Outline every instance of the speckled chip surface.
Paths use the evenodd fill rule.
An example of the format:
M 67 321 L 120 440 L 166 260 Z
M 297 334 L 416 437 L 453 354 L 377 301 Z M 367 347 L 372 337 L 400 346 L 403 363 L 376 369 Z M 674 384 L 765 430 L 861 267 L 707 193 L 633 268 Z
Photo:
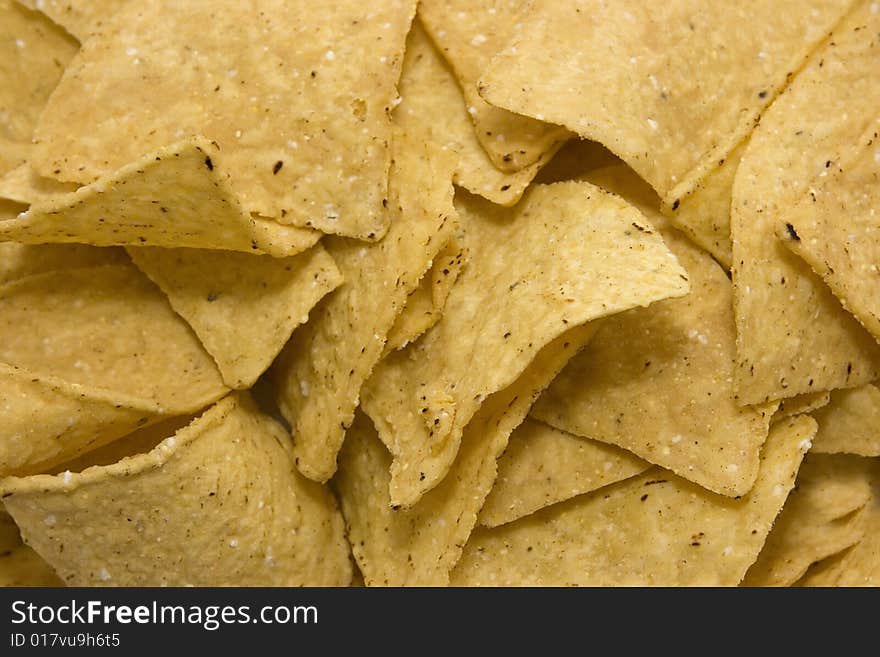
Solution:
M 391 125 L 388 113 L 396 94 L 405 38 L 415 10 L 415 0 L 388 0 L 375 6 L 355 0 L 329 3 L 273 0 L 242 4 L 236 0 L 201 0 L 183 3 L 167 0 L 128 3 L 92 33 L 66 72 L 36 130 L 35 166 L 40 174 L 87 184 L 144 155 L 190 135 L 203 135 L 216 142 L 227 156 L 232 186 L 246 211 L 288 224 L 371 240 L 379 239 L 389 227 L 382 201 L 386 198 Z M 354 192 L 343 196 L 334 192 L 341 185 Z M 89 139 L 80 139 L 81 130 L 88 130 Z

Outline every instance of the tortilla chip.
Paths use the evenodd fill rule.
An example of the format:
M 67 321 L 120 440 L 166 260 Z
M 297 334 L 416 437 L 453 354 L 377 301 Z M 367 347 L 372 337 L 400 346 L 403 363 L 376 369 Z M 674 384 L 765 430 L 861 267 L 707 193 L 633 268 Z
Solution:
M 759 477 L 753 490 L 739 500 L 718 496 L 658 468 L 605 489 L 558 504 L 510 524 L 492 529 L 478 529 L 470 539 L 450 581 L 454 585 L 708 586 L 737 585 L 758 556 L 775 518 L 794 484 L 798 467 L 817 425 L 811 418 L 804 417 L 787 420 L 774 427 L 764 449 Z
M 34 165 L 39 174 L 88 184 L 149 153 L 191 135 L 205 135 L 223 150 L 232 188 L 246 211 L 297 226 L 372 240 L 383 237 L 389 221 L 385 208 L 391 125 L 388 113 L 395 98 L 405 40 L 415 9 L 416 0 L 398 0 L 374 6 L 359 0 L 340 0 L 332 3 L 274 0 L 245 5 L 237 0 L 143 0 L 125 5 L 89 38 L 65 74 L 37 126 Z
M 495 166 L 504 171 L 517 171 L 546 158 L 573 135 L 564 128 L 510 112 L 488 104 L 478 93 L 477 83 L 481 74 L 491 60 L 518 32 L 517 20 L 530 0 L 422 0 L 419 5 L 419 15 L 427 31 L 452 68 L 462 91 L 477 138 Z
M 493 527 L 511 522 L 548 506 L 640 474 L 651 465 L 621 449 L 572 435 L 528 418 L 510 436 L 509 444 L 498 462 L 498 475 L 479 515 L 479 523 L 484 526 Z
M 31 275 L 52 271 L 109 264 L 128 264 L 130 260 L 122 248 L 101 248 L 76 244 L 28 245 L 11 242 L 0 242 L 0 284 Z
M 880 228 L 880 119 L 878 118 L 862 137 L 855 152 L 841 157 L 841 161 L 829 164 L 829 175 L 810 187 L 809 193 L 794 209 L 784 214 L 777 226 L 777 233 L 791 250 L 806 261 L 825 282 L 840 301 L 876 339 L 880 339 L 880 304 L 877 300 L 880 290 L 876 282 L 880 257 L 880 238 L 875 234 Z M 874 70 L 880 74 L 880 66 L 875 61 Z
M 522 34 L 493 59 L 480 80 L 480 93 L 490 104 L 566 127 L 584 137 L 604 143 L 654 187 L 666 203 L 682 197 L 748 134 L 757 118 L 817 44 L 855 3 L 851 0 L 754 0 L 744 7 L 741 3 L 706 3 L 699 0 L 681 0 L 659 3 L 648 0 L 629 0 L 625 2 L 536 0 L 523 18 Z
M 8 552 L 17 546 L 21 544 L 20 534 L 17 526 L 12 518 L 5 511 L 4 507 L 0 503 L 0 553 Z
M 452 152 L 457 160 L 454 177 L 455 183 L 498 204 L 510 206 L 516 203 L 539 170 L 551 157 L 552 151 L 531 165 L 516 172 L 504 172 L 496 168 L 478 141 L 469 119 L 465 101 L 453 75 L 417 20 L 414 24 L 407 41 L 403 70 L 400 83 L 401 104 L 394 111 L 394 122 L 412 135 Z
M 253 254 L 267 253 L 277 257 L 293 255 L 313 245 L 321 237 L 319 232 L 280 224 L 268 219 L 247 215 L 231 191 L 229 174 L 224 173 L 224 160 L 216 146 L 201 138 L 192 138 L 145 156 L 102 179 L 68 194 L 33 205 L 16 219 L 0 222 L 0 239 L 31 243 L 62 242 L 86 243 L 100 246 L 123 245 L 203 248 L 241 251 Z
M 880 86 L 874 83 L 877 70 L 877 34 L 880 30 L 880 14 L 873 14 L 865 2 L 835 32 L 829 43 L 819 49 L 765 114 L 753 134 L 736 174 L 731 210 L 737 349 L 736 385 L 741 403 L 752 404 L 806 393 L 864 384 L 880 376 L 880 350 L 874 340 L 840 305 L 836 298 L 807 265 L 775 239 L 775 231 L 795 203 L 808 196 L 814 180 L 854 145 L 874 119 L 880 100 Z
M 689 194 L 671 204 L 664 204 L 662 210 L 675 226 L 681 230 L 698 245 L 709 252 L 722 266 L 729 270 L 732 264 L 732 249 L 730 221 L 732 190 L 736 172 L 748 141 L 743 141 L 723 159 L 719 161 L 719 166 L 709 171 L 705 177 L 697 183 Z
M 129 0 L 15 0 L 21 4 L 33 10 L 37 10 L 43 13 L 82 43 L 94 31 L 102 27 L 104 19 L 119 10 Z
M 37 202 L 43 202 L 58 196 L 77 190 L 77 184 L 60 182 L 52 179 L 40 177 L 34 172 L 29 164 L 25 162 L 5 174 L 0 180 L 0 198 L 8 199 L 23 204 L 31 204 Z
M 307 323 L 296 330 L 273 371 L 278 385 L 278 407 L 293 428 L 295 457 L 300 471 L 308 477 L 325 482 L 336 471 L 336 458 L 354 414 L 362 385 L 383 353 L 387 336 L 407 300 L 452 234 L 457 217 L 452 201 L 452 161 L 445 153 L 400 134 L 395 137 L 395 155 L 390 184 L 390 209 L 395 216 L 388 234 L 379 244 L 369 245 L 343 238 L 326 239 L 323 244 L 335 260 L 345 282 L 316 307 Z
M 340 457 L 340 472 L 335 480 L 354 555 L 368 586 L 445 585 L 477 520 L 477 515 L 497 475 L 497 459 L 505 449 L 509 435 L 523 420 L 534 400 L 573 354 L 591 338 L 595 327 L 589 324 L 575 327 L 545 347 L 512 386 L 489 397 L 466 428 L 461 449 L 449 475 L 410 509 L 393 508 L 389 493 L 391 460 L 369 419 L 358 411 Z
M 0 363 L 0 406 L 3 410 L 0 434 L 0 477 L 11 474 L 22 475 L 43 472 L 80 454 L 127 435 L 138 427 L 157 421 L 166 414 L 164 410 L 155 400 L 73 383 L 52 376 L 42 376 L 30 371 Z
M 851 547 L 861 539 L 864 531 L 857 513 L 871 498 L 870 482 L 862 458 L 815 455 L 811 453 L 805 459 L 798 473 L 797 481 L 770 533 L 756 563 L 751 566 L 743 582 L 747 586 L 789 586 L 798 580 L 813 563 Z
M 731 381 L 735 351 L 731 285 L 723 269 L 673 229 L 661 229 L 662 236 L 688 273 L 692 292 L 684 298 L 663 301 L 644 309 L 636 309 L 609 320 L 584 352 L 574 358 L 536 404 L 532 416 L 570 433 L 617 445 L 717 493 L 734 496 L 748 492 L 757 476 L 760 448 L 766 438 L 773 405 L 745 409 L 738 406 Z M 614 166 L 591 172 L 587 178 L 637 205 L 651 222 L 662 226 L 667 222 L 658 212 L 656 195 L 626 167 Z
M 880 456 L 880 391 L 873 383 L 857 388 L 833 391 L 829 405 L 813 415 L 819 424 L 819 429 L 814 444 L 813 452 L 830 454 L 843 453 L 871 457 Z
M 404 347 L 418 338 L 439 321 L 449 294 L 466 263 L 466 253 L 454 236 L 435 258 L 430 270 L 423 276 L 418 286 L 409 296 L 403 309 L 389 332 L 385 347 L 385 354 Z
M 880 587 L 880 464 L 874 459 L 864 465 L 870 472 L 872 491 L 871 499 L 860 513 L 864 536 L 860 542 L 848 550 L 823 561 L 810 568 L 802 579 L 798 581 L 798 586 L 842 586 L 849 587 L 861 586 Z
M 807 393 L 790 398 L 781 400 L 778 408 L 771 418 L 771 422 L 776 422 L 784 418 L 807 413 L 825 406 L 830 402 L 831 394 L 826 391 L 814 393 Z
M 0 587 L 57 587 L 64 586 L 64 582 L 59 578 L 48 564 L 31 548 L 23 544 L 6 553 L 0 554 Z
M 247 395 L 230 395 L 148 453 L 126 458 L 110 466 L 97 466 L 78 473 L 5 479 L 2 483 L 5 506 L 20 527 L 25 541 L 47 560 L 68 584 L 82 586 L 232 585 L 245 586 L 345 585 L 351 580 L 351 566 L 343 532 L 343 521 L 329 492 L 297 474 L 289 448 L 289 439 L 279 425 L 259 413 Z
M 620 199 L 586 183 L 575 182 L 533 187 L 521 203 L 510 211 L 473 196 L 463 196 L 457 204 L 470 257 L 468 266 L 449 295 L 442 319 L 418 341 L 405 350 L 393 353 L 380 364 L 362 391 L 362 404 L 394 457 L 392 468 L 391 503 L 409 507 L 445 477 L 458 451 L 463 430 L 486 398 L 513 383 L 540 349 L 574 326 L 636 306 L 687 293 L 685 273 L 640 213 Z
M 0 362 L 27 369 L 40 375 L 56 377 L 72 383 L 101 388 L 155 401 L 167 412 L 177 414 L 196 411 L 215 401 L 226 392 L 214 363 L 184 322 L 175 315 L 164 296 L 131 265 L 108 265 L 49 272 L 18 279 L 0 287 Z
M 262 255 L 191 249 L 128 248 L 134 263 L 167 295 L 173 309 L 188 323 L 217 364 L 226 385 L 232 388 L 249 388 L 270 365 L 288 340 L 294 329 L 307 321 L 309 312 L 319 300 L 342 283 L 342 276 L 331 257 L 322 246 L 317 245 L 300 255 L 278 259 Z
M 26 9 L 8 0 L 0 0 L 0 176 L 28 159 L 31 149 L 31 137 L 38 118 L 51 93 L 58 83 L 67 64 L 77 52 L 77 43 L 41 14 Z

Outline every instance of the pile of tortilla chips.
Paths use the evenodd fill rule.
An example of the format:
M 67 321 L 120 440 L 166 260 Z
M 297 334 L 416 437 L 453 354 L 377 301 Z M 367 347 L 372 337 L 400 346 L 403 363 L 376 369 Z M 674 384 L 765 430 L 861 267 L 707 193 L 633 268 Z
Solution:
M 11 586 L 879 586 L 880 572 L 880 3 L 873 0 L 750 0 L 739 2 L 620 0 L 337 0 L 189 0 L 0 0 L 0 585 Z

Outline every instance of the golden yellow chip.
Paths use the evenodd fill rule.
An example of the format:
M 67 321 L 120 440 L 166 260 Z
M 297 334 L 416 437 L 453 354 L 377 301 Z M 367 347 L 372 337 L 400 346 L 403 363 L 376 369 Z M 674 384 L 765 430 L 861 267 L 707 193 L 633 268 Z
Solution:
M 534 420 L 526 419 L 511 435 L 506 449 L 498 462 L 498 474 L 492 489 L 479 515 L 479 524 L 492 527 L 511 522 L 545 507 L 637 475 L 649 468 L 650 464 L 621 449 L 595 441 L 577 437 Z
M 4 479 L 1 486 L 6 507 L 21 529 L 24 540 L 42 556 L 68 584 L 84 586 L 233 585 L 243 586 L 347 585 L 352 576 L 342 519 L 330 492 L 300 476 L 294 467 L 288 438 L 279 425 L 259 412 L 247 395 L 230 395 L 149 452 L 128 457 L 112 465 L 91 467 L 82 472 Z
M 786 399 L 781 400 L 778 408 L 771 418 L 771 422 L 776 422 L 787 417 L 808 413 L 826 406 L 831 401 L 831 394 L 827 391 L 812 393 L 806 393 Z
M 395 141 L 389 205 L 394 218 L 388 235 L 378 244 L 364 244 L 351 239 L 327 238 L 323 244 L 335 260 L 345 282 L 316 307 L 307 323 L 294 333 L 274 370 L 278 391 L 278 407 L 293 427 L 295 456 L 301 472 L 318 481 L 327 481 L 336 470 L 336 458 L 359 401 L 361 387 L 383 354 L 388 333 L 407 302 L 407 297 L 418 285 L 452 235 L 457 219 L 452 202 L 452 160 L 448 154 L 398 132 Z
M 803 578 L 798 581 L 799 586 L 814 586 L 875 587 L 880 586 L 880 467 L 876 459 L 866 460 L 865 466 L 870 472 L 872 490 L 871 498 L 859 514 L 864 536 L 856 545 L 811 567 Z
M 22 544 L 5 553 L 0 554 L 0 587 L 55 587 L 64 586 L 64 582 L 59 578 L 48 564 L 34 551 L 29 547 Z
M 239 251 L 281 257 L 296 254 L 315 244 L 320 237 L 320 232 L 281 224 L 273 220 L 250 215 L 244 211 L 231 189 L 230 180 L 217 146 L 200 137 L 177 143 L 144 157 L 97 181 L 70 193 L 35 204 L 15 219 L 0 222 L 0 239 L 29 243 L 70 242 L 101 246 L 122 245 L 201 248 Z
M 65 67 L 77 51 L 77 42 L 42 15 L 24 8 L 9 0 L 0 0 L 0 176 L 30 158 L 32 133 L 43 108 L 62 75 Z
M 826 456 L 809 454 L 805 459 L 798 473 L 797 481 L 771 531 L 756 563 L 751 566 L 743 582 L 747 586 L 790 586 L 803 575 L 811 564 L 849 548 L 862 538 L 864 531 L 858 511 L 867 504 L 871 496 L 870 483 L 863 459 L 855 457 Z
M 752 0 L 746 4 L 689 0 L 666 1 L 632 0 L 609 3 L 599 0 L 536 0 L 524 18 L 522 33 L 494 58 L 480 80 L 480 94 L 491 104 L 552 123 L 563 125 L 585 138 L 601 142 L 620 157 L 655 188 L 663 200 L 670 203 L 684 195 L 747 135 L 757 118 L 817 44 L 853 5 L 855 0 Z
M 193 135 L 205 135 L 223 151 L 231 177 L 231 185 L 246 211 L 286 223 L 370 240 L 379 239 L 389 227 L 383 203 L 386 198 L 391 124 L 388 113 L 396 94 L 405 39 L 415 10 L 415 0 L 396 0 L 375 6 L 358 0 L 324 3 L 307 0 L 262 0 L 259 20 L 255 20 L 253 6 L 233 0 L 145 0 L 126 4 L 86 41 L 45 109 L 35 133 L 37 143 L 33 163 L 39 174 L 87 184 L 167 145 Z
M 457 184 L 496 203 L 507 206 L 515 204 L 539 170 L 552 155 L 552 150 L 532 164 L 516 172 L 505 172 L 496 168 L 479 142 L 469 120 L 465 101 L 454 77 L 424 31 L 419 21 L 415 21 L 408 39 L 400 85 L 401 103 L 394 112 L 394 122 L 411 134 L 452 152 L 456 158 L 454 179 Z
M 587 348 L 572 360 L 537 403 L 531 415 L 567 432 L 617 445 L 713 491 L 730 496 L 746 494 L 757 477 L 760 448 L 766 438 L 773 405 L 742 408 L 737 404 L 732 383 L 735 349 L 731 284 L 722 268 L 673 229 L 661 230 L 664 240 L 688 273 L 692 292 L 681 299 L 671 299 L 609 319 Z M 627 167 L 608 167 L 587 174 L 587 178 L 639 206 L 652 223 L 663 225 L 666 220 L 658 213 L 656 196 Z
M 453 237 L 434 259 L 431 268 L 422 278 L 417 288 L 410 294 L 402 311 L 389 332 L 385 347 L 385 354 L 404 347 L 415 340 L 439 321 L 449 294 L 467 260 L 466 252 L 457 240 Z
M 544 159 L 573 135 L 562 127 L 546 123 L 490 105 L 479 95 L 477 84 L 480 76 L 493 57 L 518 33 L 517 20 L 528 4 L 528 0 L 421 0 L 419 7 L 419 15 L 433 41 L 443 53 L 458 79 L 477 138 L 495 166 L 504 171 L 518 171 Z
M 876 282 L 880 269 L 880 238 L 877 234 L 880 226 L 880 116 L 861 137 L 853 153 L 842 154 L 840 161 L 831 163 L 828 170 L 830 175 L 816 181 L 794 209 L 783 214 L 777 226 L 777 233 L 791 250 L 806 261 L 831 289 L 840 301 L 876 339 L 880 339 L 880 306 L 878 300 L 880 289 Z M 880 64 L 875 64 L 875 71 L 880 74 Z
M 873 383 L 857 388 L 833 391 L 829 405 L 813 414 L 820 426 L 815 440 L 813 451 L 821 453 L 844 453 L 872 457 L 880 456 L 880 391 Z
M 784 421 L 774 427 L 764 449 L 759 477 L 753 489 L 739 501 L 719 496 L 657 468 L 608 488 L 555 505 L 506 526 L 475 530 L 451 576 L 451 584 L 461 586 L 485 585 L 692 586 L 737 585 L 756 558 L 794 482 L 798 467 L 816 427 L 814 420 L 803 417 Z
M 272 363 L 296 327 L 306 322 L 310 311 L 320 299 L 342 283 L 342 277 L 332 258 L 320 244 L 301 254 L 286 258 L 207 250 L 129 247 L 129 252 L 135 264 L 167 295 L 172 308 L 185 319 L 216 362 L 226 384 L 232 388 L 249 388 Z
M 594 325 L 588 324 L 574 328 L 542 349 L 514 384 L 488 398 L 466 428 L 461 449 L 449 475 L 410 509 L 393 508 L 389 493 L 391 460 L 369 419 L 358 411 L 340 457 L 340 470 L 336 482 L 353 552 L 367 585 L 445 585 L 466 541 L 477 521 L 477 515 L 496 477 L 498 459 L 505 448 L 510 434 L 523 420 L 534 400 L 576 350 L 582 347 L 594 332 Z
M 462 217 L 464 243 L 469 251 L 469 263 L 448 298 L 442 319 L 418 341 L 403 351 L 393 353 L 378 366 L 362 392 L 362 404 L 394 457 L 390 498 L 395 505 L 410 506 L 445 477 L 459 449 L 463 430 L 486 398 L 513 383 L 540 349 L 575 326 L 639 305 L 687 293 L 685 273 L 641 214 L 622 200 L 587 183 L 572 182 L 533 187 L 521 203 L 510 211 L 473 196 L 462 196 L 457 206 Z
M 0 284 L 19 278 L 50 271 L 111 264 L 125 265 L 130 261 L 122 248 L 101 248 L 76 244 L 61 244 L 29 245 L 12 242 L 0 242 Z
M 15 0 L 21 4 L 43 13 L 82 42 L 95 30 L 101 28 L 106 19 L 121 8 L 129 0 Z
M 77 188 L 77 184 L 60 182 L 55 180 L 38 176 L 26 161 L 5 174 L 0 180 L 0 198 L 10 200 L 27 205 L 52 199 L 57 196 L 75 191 Z
M 851 148 L 875 119 L 880 100 L 880 85 L 875 84 L 878 68 L 875 37 L 880 29 L 880 14 L 874 14 L 865 2 L 836 29 L 831 40 L 815 53 L 785 91 L 764 114 L 743 155 L 735 177 L 731 214 L 737 349 L 736 386 L 741 404 L 753 404 L 807 393 L 863 384 L 880 377 L 880 351 L 874 339 L 849 315 L 815 273 L 776 239 L 776 230 L 795 203 L 809 196 L 810 186 Z

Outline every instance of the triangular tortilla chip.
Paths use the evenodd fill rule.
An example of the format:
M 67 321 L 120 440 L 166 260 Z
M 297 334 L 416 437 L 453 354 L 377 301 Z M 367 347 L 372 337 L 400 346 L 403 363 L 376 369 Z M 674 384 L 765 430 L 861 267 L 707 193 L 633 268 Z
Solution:
M 200 138 L 192 138 L 145 156 L 97 181 L 73 192 L 35 204 L 15 219 L 0 222 L 0 239 L 31 243 L 64 242 L 84 243 L 100 246 L 123 245 L 200 248 L 241 251 L 256 254 L 266 253 L 278 257 L 296 254 L 313 245 L 321 237 L 319 232 L 280 224 L 272 220 L 251 216 L 244 211 L 231 190 L 223 159 L 216 146 Z
M 240 586 L 347 585 L 352 576 L 342 519 L 330 492 L 297 474 L 286 435 L 278 424 L 259 413 L 247 395 L 230 395 L 149 452 L 126 458 L 112 465 L 91 467 L 82 472 L 4 479 L 2 485 L 5 506 L 20 527 L 25 541 L 47 560 L 68 584 L 81 586 L 236 585 Z
M 159 420 L 166 413 L 155 401 L 121 393 L 73 383 L 55 377 L 41 376 L 29 371 L 0 363 L 0 403 L 2 423 L 0 434 L 0 477 L 12 474 L 22 475 L 43 472 L 56 465 L 128 434 L 137 428 Z
M 362 392 L 362 405 L 393 455 L 391 497 L 393 504 L 410 506 L 443 479 L 456 456 L 464 429 L 487 397 L 513 383 L 540 349 L 575 326 L 639 305 L 687 293 L 686 275 L 643 216 L 634 207 L 590 184 L 573 182 L 533 187 L 521 203 L 510 211 L 473 196 L 462 196 L 457 204 L 470 261 L 448 298 L 442 319 L 418 341 L 403 351 L 393 353 L 378 366 Z
M 128 265 L 130 260 L 122 248 L 102 248 L 76 244 L 63 244 L 29 245 L 12 242 L 0 242 L 0 284 L 19 278 L 51 271 L 111 264 Z
M 539 170 L 551 157 L 552 151 L 531 165 L 516 172 L 503 172 L 495 167 L 478 141 L 469 119 L 465 101 L 452 73 L 448 68 L 417 20 L 408 38 L 400 85 L 401 103 L 394 112 L 394 122 L 412 134 L 452 152 L 456 158 L 454 179 L 457 184 L 496 203 L 507 206 L 515 204 Z
M 37 10 L 49 17 L 52 21 L 61 26 L 82 43 L 94 30 L 101 27 L 104 20 L 120 9 L 128 0 L 15 0 L 21 4 L 33 10 Z
M 389 204 L 394 218 L 387 237 L 377 244 L 365 244 L 346 238 L 325 239 L 324 246 L 337 262 L 345 282 L 316 307 L 307 323 L 295 331 L 274 369 L 278 390 L 278 407 L 293 427 L 295 456 L 301 472 L 318 481 L 327 481 L 336 470 L 336 457 L 354 415 L 362 385 L 383 353 L 387 336 L 407 300 L 453 233 L 457 217 L 452 202 L 452 162 L 446 153 L 399 133 L 395 140 Z
M 737 586 L 757 556 L 794 483 L 800 462 L 816 427 L 814 420 L 803 416 L 780 423 L 772 431 L 763 451 L 759 478 L 751 492 L 738 501 L 717 495 L 657 468 L 617 485 L 555 505 L 506 526 L 475 530 L 451 576 L 451 584 L 461 586 L 483 585 L 690 586 Z
M 718 493 L 733 496 L 747 493 L 757 476 L 760 448 L 766 438 L 773 406 L 741 408 L 737 403 L 731 380 L 734 366 L 735 340 L 730 282 L 720 266 L 673 229 L 661 230 L 664 240 L 688 273 L 692 292 L 683 298 L 663 301 L 644 309 L 636 309 L 610 319 L 584 351 L 573 359 L 536 404 L 531 415 L 567 432 L 617 445 Z M 617 166 L 594 171 L 586 177 L 638 205 L 652 223 L 663 225 L 667 221 L 658 213 L 656 196 L 627 168 Z
M 578 437 L 531 419 L 526 419 L 511 435 L 506 449 L 498 462 L 498 475 L 479 515 L 479 523 L 484 526 L 493 527 L 511 522 L 548 506 L 640 474 L 649 468 L 650 464 L 621 449 L 595 441 Z
M 855 153 L 844 156 L 829 169 L 830 175 L 817 181 L 797 206 L 782 216 L 777 227 L 777 233 L 791 250 L 806 261 L 831 289 L 840 301 L 876 339 L 880 341 L 880 287 L 877 283 L 880 268 L 880 158 L 880 117 L 861 136 Z M 874 70 L 880 75 L 880 65 L 875 64 Z
M 530 0 L 421 0 L 419 7 L 419 16 L 432 39 L 444 55 L 458 79 L 477 138 L 497 168 L 507 171 L 518 171 L 547 157 L 573 135 L 563 128 L 511 112 L 488 104 L 478 93 L 477 83 L 482 72 L 492 59 L 517 33 L 517 20 Z
M 798 582 L 798 586 L 811 586 L 876 587 L 880 586 L 880 464 L 876 459 L 867 460 L 864 465 L 869 471 L 871 479 L 871 498 L 859 514 L 864 534 L 863 538 L 852 548 L 812 566 Z
M 198 410 L 218 399 L 226 390 L 214 363 L 185 323 L 175 315 L 164 296 L 141 274 L 130 265 L 112 265 L 47 272 L 12 281 L 0 288 L 0 361 L 39 374 L 61 378 L 69 382 L 116 391 L 124 394 L 153 400 L 165 410 L 176 414 Z
M 683 196 L 747 135 L 763 108 L 767 106 L 810 52 L 852 6 L 854 0 L 753 0 L 747 4 L 694 0 L 605 2 L 601 0 L 535 0 L 523 21 L 522 34 L 493 59 L 480 80 L 480 94 L 493 105 L 565 126 L 583 137 L 603 143 L 647 180 L 666 203 Z
M 301 254 L 286 258 L 207 250 L 128 247 L 134 263 L 168 296 L 172 308 L 187 321 L 217 364 L 225 382 L 230 388 L 249 388 L 271 364 L 298 325 L 305 323 L 311 310 L 320 299 L 342 283 L 342 277 L 332 258 L 320 244 Z
M 840 160 L 841 154 L 854 145 L 874 119 L 880 102 L 880 85 L 875 84 L 877 68 L 876 35 L 880 29 L 880 14 L 873 14 L 865 2 L 836 29 L 830 40 L 812 56 L 787 89 L 764 114 L 750 140 L 736 173 L 731 211 L 737 350 L 736 386 L 741 404 L 752 404 L 806 393 L 863 384 L 880 377 L 880 350 L 870 335 L 849 315 L 808 265 L 777 241 L 775 232 L 794 204 L 807 197 L 814 180 Z
M 393 508 L 389 493 L 391 460 L 369 419 L 359 411 L 349 432 L 340 459 L 340 471 L 335 480 L 354 555 L 368 586 L 441 585 L 448 583 L 449 573 L 461 554 L 461 550 L 477 521 L 477 515 L 497 475 L 496 462 L 505 448 L 510 434 L 523 420 L 535 398 L 567 361 L 593 334 L 594 326 L 589 324 L 574 328 L 544 348 L 512 386 L 489 397 L 466 428 L 461 449 L 449 475 L 410 509 Z
M 798 580 L 813 563 L 844 550 L 855 544 L 862 538 L 864 530 L 857 511 L 866 505 L 871 497 L 870 482 L 862 459 L 855 457 L 836 457 L 809 454 L 805 459 L 798 473 L 797 481 L 771 531 L 756 563 L 751 566 L 743 582 L 747 586 L 789 586 Z
M 31 139 L 34 127 L 51 93 L 58 83 L 67 64 L 77 52 L 77 43 L 44 16 L 24 8 L 9 0 L 0 0 L 0 176 L 18 166 L 28 158 L 31 151 Z
M 709 252 L 722 266 L 729 270 L 732 263 L 732 245 L 730 232 L 730 215 L 733 184 L 738 166 L 748 141 L 744 141 L 731 151 L 723 160 L 719 160 L 719 166 L 709 171 L 705 177 L 697 183 L 692 191 L 681 199 L 677 199 L 671 204 L 664 204 L 662 210 L 674 225 L 685 233 L 698 245 Z
M 466 253 L 454 236 L 434 259 L 431 268 L 422 278 L 418 286 L 408 297 L 403 310 L 389 332 L 385 347 L 385 354 L 404 347 L 419 337 L 439 321 L 449 294 L 467 261 Z
M 78 186 L 73 183 L 65 183 L 51 179 L 38 176 L 33 170 L 29 163 L 25 162 L 5 174 L 0 180 L 0 198 L 7 199 L 24 204 L 30 204 L 50 200 L 57 196 L 75 191 Z
M 771 422 L 776 422 L 787 417 L 808 413 L 826 406 L 830 402 L 831 394 L 827 391 L 813 393 L 806 393 L 786 399 L 781 400 L 778 408 L 771 418 Z
M 880 456 L 880 391 L 873 383 L 856 388 L 833 391 L 829 405 L 813 414 L 820 426 L 812 450 L 819 453 L 843 453 L 871 457 Z
M 236 0 L 143 0 L 126 4 L 87 39 L 46 108 L 37 127 L 34 164 L 39 174 L 87 184 L 150 152 L 192 135 L 204 135 L 216 142 L 225 154 L 232 188 L 246 211 L 294 225 L 371 240 L 380 239 L 389 226 L 385 208 L 391 132 L 390 112 L 401 68 L 404 43 L 415 9 L 416 0 L 403 0 L 375 5 L 357 0 L 337 0 L 331 3 L 302 0 L 266 0 L 244 4 Z

